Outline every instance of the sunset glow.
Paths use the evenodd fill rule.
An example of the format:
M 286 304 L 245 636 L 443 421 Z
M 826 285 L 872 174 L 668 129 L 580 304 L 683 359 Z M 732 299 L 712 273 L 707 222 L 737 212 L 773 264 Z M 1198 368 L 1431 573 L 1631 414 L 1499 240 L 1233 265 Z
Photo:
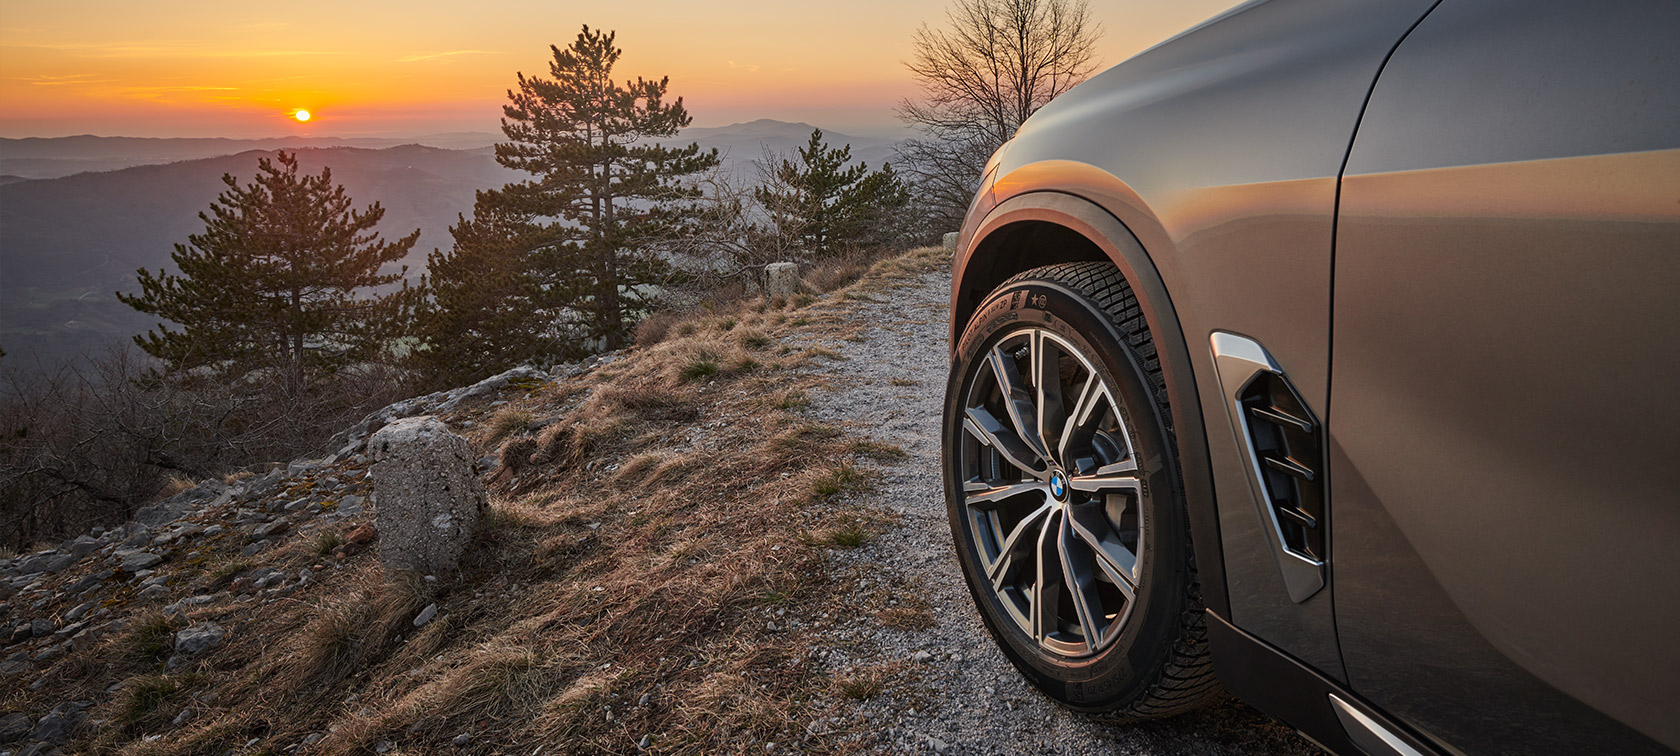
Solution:
M 0 15 L 0 136 L 56 136 L 81 133 L 146 136 L 271 136 L 276 110 L 304 119 L 293 103 L 311 102 L 316 113 L 331 107 L 334 134 L 414 134 L 450 131 L 496 131 L 506 91 L 518 72 L 546 75 L 550 44 L 568 45 L 583 24 L 615 31 L 624 53 L 615 73 L 621 78 L 670 76 L 672 94 L 682 96 L 699 126 L 766 118 L 809 122 L 861 134 L 896 131 L 892 106 L 916 90 L 901 62 L 911 57 L 911 34 L 923 22 L 942 26 L 946 0 L 864 0 L 827 4 L 785 3 L 778 0 L 729 0 L 711 3 L 663 0 L 617 5 L 519 0 L 482 6 L 389 0 L 351 3 L 299 0 L 284 5 L 216 6 L 215 12 L 185 0 L 134 3 L 123 0 L 17 0 Z M 1092 6 L 1106 33 L 1098 50 L 1105 65 L 1117 62 L 1233 5 L 1235 0 L 1106 0 Z
M 299 109 L 294 115 L 297 121 L 302 122 L 310 121 L 311 115 L 309 111 Z

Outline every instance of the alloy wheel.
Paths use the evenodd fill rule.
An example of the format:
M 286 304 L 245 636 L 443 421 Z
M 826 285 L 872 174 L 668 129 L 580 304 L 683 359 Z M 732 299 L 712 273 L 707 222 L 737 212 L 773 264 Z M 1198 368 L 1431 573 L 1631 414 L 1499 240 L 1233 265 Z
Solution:
M 1141 499 L 1145 494 L 1125 419 L 1113 389 L 1086 354 L 1069 340 L 1042 328 L 1032 327 L 1011 331 L 970 367 L 958 457 L 964 523 L 969 527 L 994 597 L 1020 630 L 1056 656 L 1080 657 L 1098 654 L 1118 638 L 1131 609 L 1140 576 L 1142 534 Z

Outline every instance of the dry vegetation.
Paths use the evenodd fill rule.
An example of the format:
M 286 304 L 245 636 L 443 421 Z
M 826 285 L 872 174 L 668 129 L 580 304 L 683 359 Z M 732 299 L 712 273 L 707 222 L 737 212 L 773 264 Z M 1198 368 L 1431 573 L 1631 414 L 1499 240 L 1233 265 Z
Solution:
M 872 480 L 863 460 L 890 462 L 904 455 L 897 448 L 856 438 L 801 414 L 820 378 L 801 368 L 833 353 L 789 344 L 846 337 L 835 310 L 903 275 L 943 263 L 934 249 L 814 276 L 830 296 L 743 300 L 643 328 L 637 349 L 579 378 L 538 387 L 500 407 L 477 406 L 447 418 L 501 465 L 485 477 L 492 501 L 481 537 L 453 582 L 382 575 L 372 554 L 346 552 L 343 534 L 333 529 L 295 534 L 284 547 L 259 555 L 260 565 L 294 570 L 313 565 L 321 577 L 289 598 L 236 606 L 223 602 L 190 609 L 187 618 L 135 614 L 125 632 L 58 666 L 47 690 L 0 695 L 5 706 L 80 698 L 103 701 L 94 718 L 108 720 L 86 750 L 124 754 L 529 752 L 540 743 L 544 753 L 706 753 L 747 749 L 849 752 L 864 721 L 846 716 L 852 700 L 874 696 L 892 669 L 863 669 L 830 676 L 813 655 L 820 632 L 856 610 L 842 605 L 830 551 L 863 547 L 884 525 L 856 504 Z M 164 670 L 170 632 L 201 620 L 230 628 L 225 646 L 193 663 Z M 206 553 L 189 577 L 201 591 L 216 590 L 259 565 L 223 549 Z M 878 616 L 895 627 L 929 620 L 916 606 Z M 438 617 L 419 629 L 411 620 L 434 601 Z M 807 729 L 806 723 L 838 716 L 853 724 Z M 170 723 L 188 707 L 196 716 L 179 727 Z M 119 695 L 98 692 L 122 680 Z

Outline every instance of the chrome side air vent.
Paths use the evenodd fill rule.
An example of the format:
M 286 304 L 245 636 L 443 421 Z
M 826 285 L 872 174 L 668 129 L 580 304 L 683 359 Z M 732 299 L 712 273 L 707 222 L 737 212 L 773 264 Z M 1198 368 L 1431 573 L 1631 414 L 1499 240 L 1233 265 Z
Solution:
M 1238 399 L 1238 405 L 1245 416 L 1250 447 L 1259 464 L 1261 486 L 1277 519 L 1281 543 L 1286 550 L 1316 562 L 1324 560 L 1323 505 L 1321 478 L 1316 471 L 1321 459 L 1318 427 L 1289 382 L 1280 373 L 1260 372 L 1254 376 Z
M 1324 586 L 1325 532 L 1322 463 L 1322 428 L 1281 369 L 1258 342 L 1235 334 L 1215 333 L 1210 341 L 1236 441 L 1245 453 L 1249 480 L 1255 505 L 1292 601 L 1303 602 Z

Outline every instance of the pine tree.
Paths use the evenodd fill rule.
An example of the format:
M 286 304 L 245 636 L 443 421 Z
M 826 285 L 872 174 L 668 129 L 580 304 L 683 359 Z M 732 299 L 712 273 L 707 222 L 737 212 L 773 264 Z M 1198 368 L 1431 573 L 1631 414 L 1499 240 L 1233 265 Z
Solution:
M 909 201 L 909 193 L 888 165 L 872 173 L 864 162 L 851 167 L 850 144 L 836 149 L 825 144 L 822 129 L 815 129 L 806 146 L 796 151 L 795 159 L 783 158 L 766 172 L 764 183 L 753 192 L 769 223 L 768 234 L 796 238 L 798 248 L 809 258 L 825 257 L 846 248 L 891 244 L 902 225 L 901 220 Z
M 411 289 L 375 296 L 368 290 L 400 281 L 402 273 L 380 274 L 383 265 L 403 258 L 418 238 L 419 230 L 396 241 L 384 241 L 374 229 L 385 213 L 377 202 L 360 211 L 352 209 L 352 200 L 325 167 L 319 176 L 299 175 L 296 153 L 279 153 L 275 161 L 261 157 L 255 182 L 241 187 L 230 173 L 221 179 L 228 187 L 201 217 L 206 228 L 172 253 L 179 275 L 138 269 L 139 295 L 118 294 L 119 299 L 135 309 L 179 325 L 177 331 L 160 322 L 156 330 L 135 338 L 135 343 L 176 374 L 192 374 L 223 381 L 242 380 L 259 373 L 282 382 L 293 397 L 304 397 L 323 377 L 354 364 L 378 358 L 403 331 L 415 300 Z
M 622 51 L 614 45 L 614 35 L 584 28 L 565 50 L 551 45 L 550 79 L 518 75 L 517 90 L 510 90 L 501 128 L 509 141 L 496 145 L 496 158 L 502 166 L 533 174 L 535 178 L 481 194 L 474 217 L 494 213 L 528 218 L 517 238 L 527 245 L 538 305 L 531 312 L 576 327 L 584 338 L 614 350 L 626 342 L 629 327 L 653 306 L 654 289 L 669 278 L 671 269 L 660 244 L 681 233 L 694 216 L 690 204 L 701 192 L 683 178 L 718 165 L 717 151 L 701 152 L 697 144 L 672 149 L 650 141 L 673 136 L 691 121 L 680 97 L 666 103 L 668 79 L 615 82 L 611 73 Z
M 419 317 L 418 330 L 424 348 L 420 355 L 430 378 L 441 385 L 466 385 L 536 356 L 555 353 L 551 333 L 542 326 L 541 293 L 533 277 L 529 217 L 500 208 L 494 200 L 486 202 L 482 192 L 473 218 L 462 217 L 450 229 L 455 245 L 448 251 L 435 250 L 428 255 L 428 280 L 426 290 L 430 298 Z

